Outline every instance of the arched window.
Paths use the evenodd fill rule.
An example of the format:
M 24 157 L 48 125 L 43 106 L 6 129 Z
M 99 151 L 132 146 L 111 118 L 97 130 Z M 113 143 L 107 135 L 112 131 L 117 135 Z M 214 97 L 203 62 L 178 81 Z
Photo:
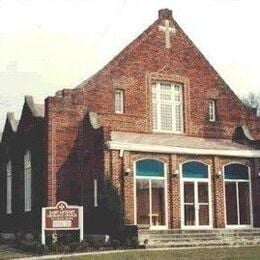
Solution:
M 7 180 L 6 199 L 6 203 L 7 201 L 6 208 L 6 212 L 7 214 L 11 214 L 12 212 L 12 166 L 11 161 L 8 161 L 6 168 L 7 175 L 6 176 Z
M 143 160 L 137 161 L 136 166 L 136 176 L 151 177 L 164 177 L 164 165 L 162 162 L 154 160 L 148 159 Z
M 25 211 L 31 211 L 31 170 L 32 172 L 31 163 L 31 154 L 29 150 L 27 150 L 24 156 L 24 207 Z
M 248 167 L 245 165 L 237 163 L 231 163 L 233 164 L 226 165 L 224 171 L 225 175 L 225 179 L 232 179 L 236 180 L 237 179 L 244 180 L 248 180 L 249 178 L 248 171 Z
M 191 161 L 183 164 L 182 169 L 182 174 L 184 178 L 208 178 L 208 166 L 200 162 L 196 161 Z

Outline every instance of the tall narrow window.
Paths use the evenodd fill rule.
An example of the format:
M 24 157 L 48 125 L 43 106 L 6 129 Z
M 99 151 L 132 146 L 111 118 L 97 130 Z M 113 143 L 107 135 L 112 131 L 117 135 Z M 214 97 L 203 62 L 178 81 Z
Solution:
M 157 82 L 152 85 L 152 102 L 153 124 L 153 130 L 155 131 L 175 133 L 183 133 L 183 107 L 182 86 L 175 83 Z
M 209 121 L 213 122 L 216 121 L 216 101 L 214 100 L 210 100 L 209 103 Z
M 115 92 L 115 113 L 124 113 L 124 90 L 120 89 L 117 89 Z
M 98 207 L 98 190 L 97 179 L 94 179 L 94 184 L 93 182 L 94 186 L 94 195 L 93 193 L 94 197 L 94 207 Z
M 31 211 L 31 174 L 32 170 L 31 165 L 31 155 L 30 151 L 27 150 L 24 156 L 24 210 L 27 211 Z
M 6 210 L 7 214 L 11 214 L 12 212 L 12 167 L 11 162 L 10 160 L 7 164 L 7 182 L 6 199 L 7 199 Z

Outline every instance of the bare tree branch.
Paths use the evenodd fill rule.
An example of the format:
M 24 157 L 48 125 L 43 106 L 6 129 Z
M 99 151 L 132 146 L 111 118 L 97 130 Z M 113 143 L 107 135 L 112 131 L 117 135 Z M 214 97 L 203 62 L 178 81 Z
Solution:
M 242 98 L 242 102 L 246 105 L 250 107 L 260 109 L 260 93 L 258 94 L 257 94 L 250 92 L 247 96 Z

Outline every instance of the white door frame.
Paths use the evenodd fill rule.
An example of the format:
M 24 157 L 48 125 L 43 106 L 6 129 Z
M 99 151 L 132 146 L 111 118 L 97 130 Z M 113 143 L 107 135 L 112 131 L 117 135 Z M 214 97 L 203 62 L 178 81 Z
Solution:
M 253 216 L 252 197 L 251 177 L 251 168 L 245 164 L 238 162 L 235 161 L 224 165 L 222 170 L 223 174 L 223 180 L 224 200 L 224 211 L 225 223 L 225 227 L 231 229 L 237 229 L 242 228 L 240 229 L 247 228 L 252 228 L 253 226 Z M 241 224 L 233 225 L 228 225 L 227 223 L 227 219 L 226 200 L 226 192 L 225 183 L 227 182 L 231 182 L 236 183 L 236 191 L 237 207 L 238 223 L 240 223 L 239 201 L 238 188 L 238 182 L 244 182 L 249 183 L 249 200 L 250 206 L 249 204 L 250 212 L 250 220 L 251 224 L 247 225 L 239 225 Z M 231 164 L 239 164 L 247 167 L 248 169 L 248 180 L 238 179 L 225 179 L 225 167 Z
M 141 158 L 143 159 L 136 160 L 134 163 L 134 213 L 134 224 L 138 226 L 137 219 L 137 203 L 136 184 L 136 180 L 148 180 L 149 182 L 149 208 L 150 222 L 149 229 L 153 230 L 168 229 L 168 188 L 167 175 L 168 177 L 167 170 L 167 164 L 159 160 L 152 158 Z M 151 181 L 153 180 L 163 180 L 164 182 L 164 186 L 165 206 L 165 225 L 157 225 L 159 226 L 152 225 L 152 201 L 151 190 L 152 192 L 151 185 Z M 148 159 L 146 160 L 154 160 L 163 163 L 164 167 L 164 177 L 141 176 L 136 176 L 136 162 Z
M 181 229 L 210 229 L 213 227 L 212 222 L 212 193 L 211 174 L 210 165 L 208 165 L 198 160 L 189 160 L 184 162 L 179 166 L 180 172 L 180 186 L 181 206 Z M 184 212 L 184 182 L 193 182 L 194 184 L 194 193 L 195 207 L 197 206 L 198 202 L 198 182 L 204 182 L 208 183 L 208 191 L 209 219 L 209 225 L 199 225 L 198 222 L 198 211 L 199 210 L 195 209 L 195 225 L 191 226 L 188 226 L 184 224 L 185 215 Z M 203 164 L 207 166 L 208 168 L 208 178 L 183 178 L 183 174 L 182 169 L 183 164 L 187 163 L 188 162 L 198 162 Z

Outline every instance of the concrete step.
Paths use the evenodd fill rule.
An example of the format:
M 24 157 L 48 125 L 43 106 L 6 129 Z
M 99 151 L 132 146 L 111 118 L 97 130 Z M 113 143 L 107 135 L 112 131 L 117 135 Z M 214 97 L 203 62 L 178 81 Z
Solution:
M 260 231 L 250 232 L 242 231 L 244 232 L 226 233 L 199 233 L 201 232 L 188 234 L 187 233 L 181 234 L 169 234 L 171 233 L 165 234 L 160 234 L 156 233 L 148 234 L 138 234 L 141 236 L 161 237 L 173 237 L 171 238 L 178 237 L 199 237 L 204 236 L 202 237 L 223 236 L 231 236 L 229 237 L 238 236 L 260 236 Z
M 222 233 L 226 234 L 233 233 L 231 234 L 238 233 L 260 233 L 260 228 L 253 228 L 249 229 L 213 229 L 187 230 L 175 229 L 177 230 L 139 230 L 139 234 L 181 234 L 201 234 Z
M 202 246 L 200 247 L 209 246 L 241 246 L 260 245 L 260 229 L 227 230 L 223 229 L 215 229 L 213 230 L 167 230 L 161 231 L 139 232 L 139 240 L 141 244 L 146 244 L 147 247 L 195 247 Z
M 195 239 L 191 238 L 187 238 L 179 239 L 181 238 L 175 239 L 158 238 L 154 238 L 148 239 L 149 244 L 150 243 L 156 243 L 160 242 L 164 243 L 172 242 L 176 243 L 183 242 L 192 242 L 196 243 L 208 241 L 226 241 L 231 242 L 248 241 L 260 241 L 260 238 L 253 237 L 247 238 L 241 237 L 243 238 L 209 238 L 211 239 L 200 237 L 202 238 Z
M 214 241 L 195 242 L 179 242 L 157 243 L 149 243 L 145 246 L 148 248 L 164 248 L 173 247 L 177 248 L 180 247 L 188 247 L 192 248 L 197 247 L 219 246 L 253 246 L 260 245 L 260 240 L 254 241 L 226 241 L 212 240 Z

